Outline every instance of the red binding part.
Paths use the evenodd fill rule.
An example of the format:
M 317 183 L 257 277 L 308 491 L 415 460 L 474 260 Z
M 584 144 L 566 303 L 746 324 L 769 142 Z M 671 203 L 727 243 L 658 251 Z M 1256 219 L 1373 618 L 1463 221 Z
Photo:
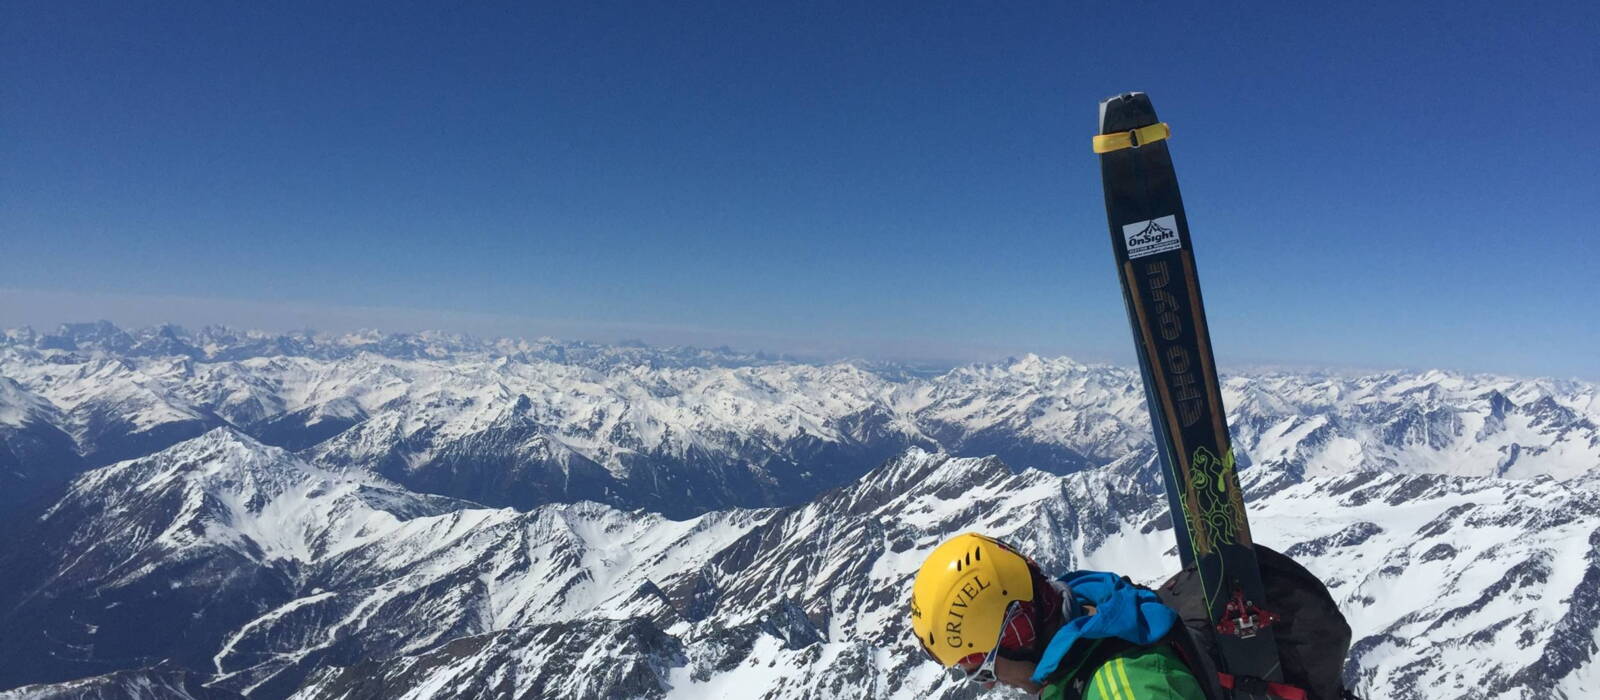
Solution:
M 1272 697 L 1279 698 L 1283 700 L 1308 700 L 1306 691 L 1298 687 L 1280 683 L 1267 682 L 1263 681 L 1267 691 Z M 1235 685 L 1235 677 L 1230 674 L 1218 672 L 1219 685 L 1225 689 L 1232 690 Z
M 1254 636 L 1261 630 L 1268 628 L 1280 619 L 1277 614 L 1262 609 L 1244 599 L 1242 590 L 1236 589 L 1231 599 L 1227 602 L 1222 620 L 1216 626 L 1218 632 L 1225 635 L 1249 638 Z

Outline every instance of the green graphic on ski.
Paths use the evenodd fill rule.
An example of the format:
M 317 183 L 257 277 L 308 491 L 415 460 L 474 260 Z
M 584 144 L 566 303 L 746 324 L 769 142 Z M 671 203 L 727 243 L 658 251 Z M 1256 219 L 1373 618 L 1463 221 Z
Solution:
M 1205 317 L 1188 226 L 1168 148 L 1169 127 L 1158 121 L 1149 98 L 1141 92 L 1108 98 L 1100 104 L 1100 135 L 1094 139 L 1094 150 L 1099 153 L 1113 250 L 1133 333 L 1182 562 L 1197 565 L 1225 672 L 1247 680 L 1234 690 L 1234 697 L 1268 697 L 1247 679 L 1277 682 L 1282 678 L 1270 612 L 1264 611 L 1264 595 L 1237 475 Z

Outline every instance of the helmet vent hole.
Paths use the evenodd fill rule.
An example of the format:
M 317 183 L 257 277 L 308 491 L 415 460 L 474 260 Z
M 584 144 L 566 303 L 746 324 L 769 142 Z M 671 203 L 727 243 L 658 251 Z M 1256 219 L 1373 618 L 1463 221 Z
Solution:
M 968 553 L 965 558 L 965 563 L 968 567 L 971 565 L 972 557 L 971 553 Z
M 981 548 L 975 548 L 973 555 L 976 560 L 981 561 Z

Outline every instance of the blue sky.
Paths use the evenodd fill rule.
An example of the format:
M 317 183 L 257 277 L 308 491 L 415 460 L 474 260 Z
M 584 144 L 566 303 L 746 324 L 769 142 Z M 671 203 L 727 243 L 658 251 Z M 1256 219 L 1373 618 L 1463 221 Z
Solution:
M 0 326 L 106 317 L 119 322 L 442 329 L 715 344 L 827 354 L 971 360 L 1031 351 L 1126 363 L 1132 348 L 1114 276 L 1095 157 L 1088 150 L 1098 99 L 1129 88 L 1148 91 L 1175 133 L 1172 146 L 1194 234 L 1218 354 L 1225 363 L 1444 368 L 1600 378 L 1600 273 L 1600 137 L 1590 125 L 1600 104 L 1600 12 L 1591 4 L 1383 4 L 1313 8 L 1284 3 L 1216 7 L 1059 3 L 338 3 L 79 3 L 12 1 L 0 13 Z

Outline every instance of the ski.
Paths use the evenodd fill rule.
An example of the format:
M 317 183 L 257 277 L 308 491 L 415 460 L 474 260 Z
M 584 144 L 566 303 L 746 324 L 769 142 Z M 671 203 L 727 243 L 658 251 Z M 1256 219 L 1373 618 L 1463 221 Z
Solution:
M 1158 121 L 1148 96 L 1135 92 L 1108 98 L 1100 103 L 1100 127 L 1094 150 L 1099 153 L 1112 246 L 1136 348 L 1182 564 L 1196 566 L 1220 652 L 1221 671 L 1229 675 L 1235 698 L 1268 698 L 1266 684 L 1282 680 L 1273 625 L 1277 617 L 1265 609 L 1264 590 L 1249 531 L 1210 342 L 1188 226 L 1168 148 L 1169 127 Z

